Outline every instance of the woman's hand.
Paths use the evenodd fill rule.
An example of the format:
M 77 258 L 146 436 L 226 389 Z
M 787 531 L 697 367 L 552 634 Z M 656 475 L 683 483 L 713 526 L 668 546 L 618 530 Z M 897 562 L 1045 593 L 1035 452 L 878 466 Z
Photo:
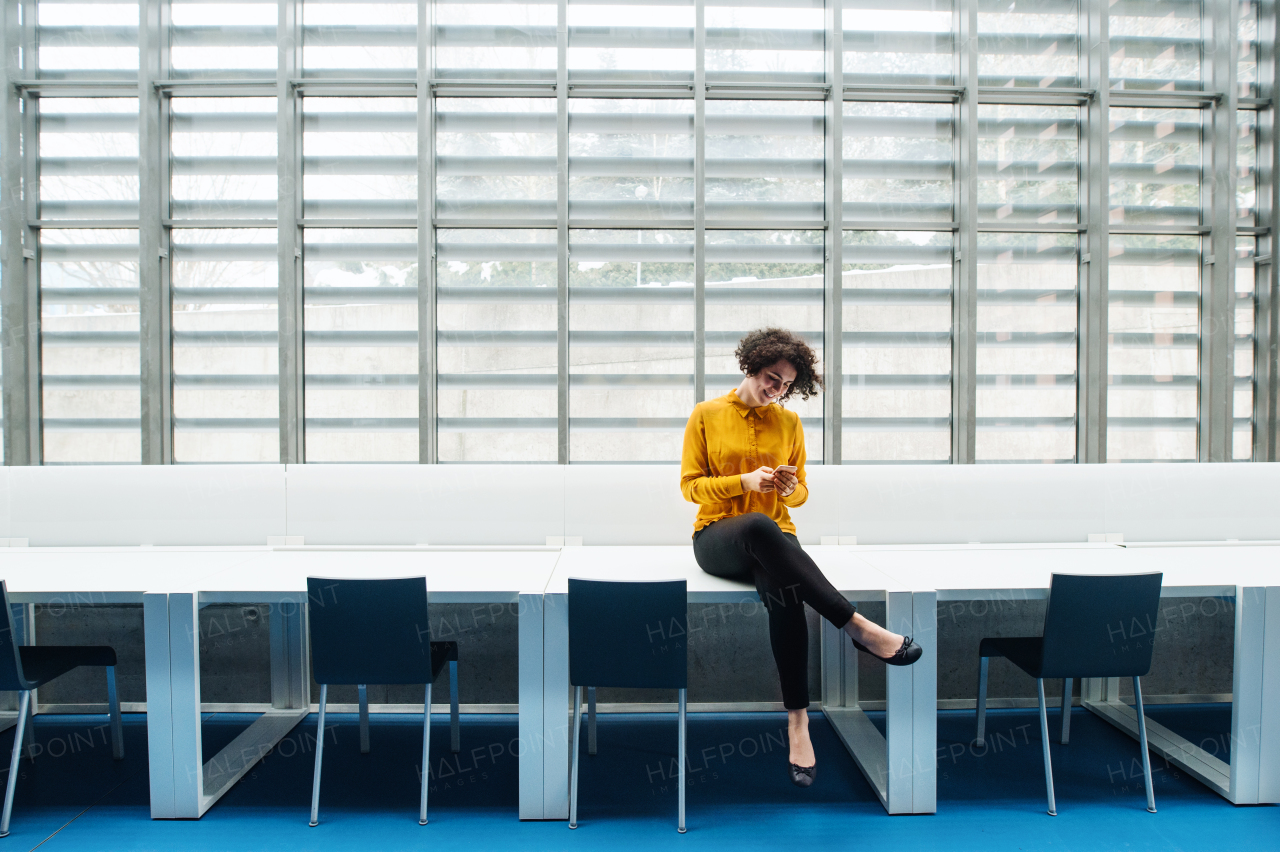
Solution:
M 744 491 L 752 491 L 764 493 L 775 491 L 774 468 L 763 466 L 753 472 L 741 474 L 741 481 Z
M 789 495 L 794 492 L 798 484 L 798 478 L 795 473 L 787 470 L 778 470 L 774 472 L 774 481 L 775 489 L 779 495 L 784 497 Z

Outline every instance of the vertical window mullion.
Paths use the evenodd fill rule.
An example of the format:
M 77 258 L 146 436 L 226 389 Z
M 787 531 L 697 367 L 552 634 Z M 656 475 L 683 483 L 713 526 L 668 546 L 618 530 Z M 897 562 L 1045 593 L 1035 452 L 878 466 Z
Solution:
M 418 6 L 417 39 L 417 153 L 418 357 L 419 463 L 438 463 L 437 384 L 438 365 L 436 344 L 437 310 L 436 232 L 434 227 L 436 190 L 435 101 L 430 82 L 435 64 L 435 49 L 434 2 L 419 2 Z
M 694 158 L 694 404 L 706 399 L 706 366 L 705 362 L 706 342 L 706 162 L 706 45 L 705 0 L 695 0 Z
M 568 0 L 557 0 L 557 79 L 556 86 L 557 180 L 556 201 L 557 301 L 556 324 L 557 366 L 557 462 L 566 465 L 569 460 L 569 242 L 568 218 L 569 210 L 569 138 L 567 49 L 568 45 Z
M 825 159 L 824 178 L 825 182 L 824 323 L 825 354 L 823 368 L 827 380 L 824 395 L 824 445 L 823 460 L 825 464 L 842 464 L 842 446 L 843 352 L 842 336 L 843 326 L 843 151 L 844 143 L 843 120 L 843 0 L 828 0 L 826 14 L 826 68 L 828 85 L 824 151 Z
M 1093 97 L 1079 110 L 1084 120 L 1081 135 L 1081 220 L 1085 227 L 1080 268 L 1080 290 L 1077 326 L 1077 439 L 1076 458 L 1079 463 L 1106 462 L 1107 395 L 1108 245 L 1108 196 L 1109 144 L 1107 135 L 1110 91 L 1107 7 L 1099 0 L 1086 0 L 1082 8 L 1082 67 L 1086 88 L 1092 89 Z
M 956 241 L 955 280 L 952 297 L 952 426 L 951 463 L 968 464 L 975 460 L 976 402 L 976 335 L 977 239 L 978 87 L 977 0 L 958 0 L 959 83 L 965 88 L 958 104 L 956 178 L 958 232 Z

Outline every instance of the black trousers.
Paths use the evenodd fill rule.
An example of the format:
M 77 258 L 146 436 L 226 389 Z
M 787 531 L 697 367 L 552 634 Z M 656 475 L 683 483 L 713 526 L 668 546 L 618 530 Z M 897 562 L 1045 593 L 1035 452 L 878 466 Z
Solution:
M 716 521 L 695 533 L 693 543 L 695 557 L 702 570 L 715 576 L 753 582 L 768 612 L 771 644 L 781 683 L 785 707 L 790 710 L 808 708 L 808 633 L 804 606 L 807 602 L 820 615 L 841 629 L 850 621 L 857 608 L 834 588 L 803 549 L 794 535 L 783 532 L 772 519 L 761 513 L 753 512 Z

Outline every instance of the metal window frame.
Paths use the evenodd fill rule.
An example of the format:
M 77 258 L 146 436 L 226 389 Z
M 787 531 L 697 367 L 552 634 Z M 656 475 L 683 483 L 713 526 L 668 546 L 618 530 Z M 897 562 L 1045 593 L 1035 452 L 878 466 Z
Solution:
M 955 217 L 958 225 L 953 244 L 951 420 L 951 464 L 971 464 L 976 462 L 977 317 L 978 121 L 979 94 L 978 79 L 978 0 L 959 0 L 955 7 L 956 57 L 956 79 L 962 90 L 955 106 Z
M 1202 149 L 1204 172 L 1202 179 L 1202 222 L 1210 228 L 1202 260 L 1200 329 L 1197 461 L 1220 462 L 1232 460 L 1235 338 L 1234 329 L 1236 223 L 1235 176 L 1237 117 L 1237 48 L 1239 8 L 1237 0 L 1221 0 L 1206 5 L 1210 11 L 1203 19 L 1210 29 L 1209 39 L 1204 39 L 1201 66 L 1206 91 L 1216 90 L 1221 96 L 1207 108 L 1206 132 Z
M 287 464 L 305 462 L 305 434 L 302 263 L 302 174 L 301 95 L 293 81 L 301 66 L 302 32 L 300 17 L 300 0 L 279 0 L 277 29 L 278 59 L 276 86 L 277 108 L 277 167 L 278 189 L 277 222 L 279 403 L 280 411 L 280 462 Z
M 1280 310 L 1277 305 L 1280 294 L 1280 275 L 1274 260 L 1277 244 L 1274 232 L 1277 197 L 1277 180 L 1280 176 L 1280 146 L 1276 142 L 1277 63 L 1276 58 L 1277 10 L 1274 1 L 1258 5 L 1258 64 L 1259 96 L 1257 132 L 1257 219 L 1255 224 L 1258 228 L 1255 276 L 1254 430 L 1253 461 L 1272 462 L 1280 458 L 1280 448 L 1277 444 L 1277 423 L 1280 419 L 1280 394 L 1277 387 L 1277 374 L 1280 370 Z
M 1108 258 L 1111 232 L 1200 234 L 1206 244 L 1200 327 L 1197 457 L 1201 462 L 1232 460 L 1235 243 L 1238 234 L 1257 235 L 1253 460 L 1279 459 L 1280 387 L 1280 273 L 1271 259 L 1276 248 L 1272 229 L 1280 175 L 1280 147 L 1276 143 L 1276 11 L 1273 2 L 1258 5 L 1258 98 L 1240 98 L 1236 84 L 1239 7 L 1235 0 L 1207 2 L 1203 14 L 1202 92 L 1111 91 L 1108 4 L 1102 0 L 1079 3 L 1081 88 L 995 89 L 978 85 L 977 0 L 958 0 L 955 9 L 955 85 L 846 85 L 843 73 L 843 12 L 841 0 L 826 0 L 825 83 L 706 84 L 705 1 L 695 0 L 693 84 L 569 81 L 567 0 L 557 3 L 555 80 L 454 80 L 435 77 L 433 4 L 419 4 L 417 62 L 414 78 L 307 77 L 301 64 L 301 0 L 278 0 L 276 79 L 169 79 L 169 0 L 140 0 L 138 83 L 74 73 L 41 78 L 37 65 L 36 0 L 4 0 L 5 92 L 0 114 L 0 181 L 12 202 L 0 209 L 0 272 L 8 285 L 0 293 L 3 334 L 3 435 L 5 464 L 42 463 L 39 230 L 44 227 L 135 228 L 139 229 L 142 462 L 173 463 L 173 393 L 170 235 L 172 227 L 277 227 L 279 310 L 280 461 L 305 462 L 305 435 L 302 271 L 304 226 L 416 227 L 419 233 L 419 462 L 437 462 L 435 228 L 555 227 L 557 236 L 557 460 L 570 462 L 568 313 L 569 229 L 588 226 L 693 228 L 695 241 L 695 396 L 705 397 L 706 237 L 705 102 L 712 97 L 826 100 L 824 221 L 716 223 L 710 227 L 825 229 L 824 330 L 825 339 L 824 463 L 841 464 L 843 228 L 875 228 L 879 223 L 843 221 L 843 103 L 847 100 L 954 103 L 956 111 L 952 352 L 951 463 L 975 461 L 977 234 L 1000 231 L 1076 232 L 1080 240 L 1077 373 L 1077 463 L 1106 462 Z M 568 97 L 690 97 L 695 113 L 695 206 L 691 222 L 635 223 L 570 221 L 568 214 Z M 557 208 L 555 221 L 446 221 L 436 217 L 435 99 L 436 95 L 556 98 Z M 415 220 L 306 221 L 301 215 L 302 97 L 306 94 L 406 96 L 411 90 L 417 98 L 419 208 Z M 175 222 L 170 218 L 169 100 L 173 93 L 231 97 L 274 93 L 277 98 L 277 218 Z M 976 222 L 978 107 L 979 103 L 1076 104 L 1080 109 L 1080 225 L 1012 226 Z M 139 97 L 140 220 L 40 220 L 37 104 L 41 96 Z M 1200 108 L 1206 118 L 1200 227 L 1114 228 L 1108 220 L 1108 110 L 1113 106 L 1159 105 Z M 1258 110 L 1258 219 L 1254 228 L 1239 229 L 1235 217 L 1234 159 L 1237 112 L 1242 106 Z M 894 230 L 948 228 L 947 224 L 885 223 Z
M 169 0 L 139 0 L 139 50 L 138 94 L 139 107 L 139 278 L 141 463 L 146 464 L 169 464 L 173 462 L 173 404 L 172 323 L 170 297 L 170 238 L 163 222 L 169 218 L 169 95 L 154 84 L 169 77 Z

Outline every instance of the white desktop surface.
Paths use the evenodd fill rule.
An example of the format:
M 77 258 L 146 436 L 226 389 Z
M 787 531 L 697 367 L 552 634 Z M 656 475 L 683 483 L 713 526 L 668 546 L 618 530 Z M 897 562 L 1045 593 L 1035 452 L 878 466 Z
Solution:
M 689 600 L 706 602 L 737 601 L 745 594 L 755 595 L 754 586 L 706 574 L 698 565 L 690 545 L 657 545 L 639 548 L 623 546 L 574 546 L 565 548 L 545 589 L 546 594 L 568 594 L 568 578 L 619 581 L 657 581 L 686 580 Z
M 689 600 L 695 602 L 741 601 L 743 594 L 756 595 L 753 584 L 725 579 L 708 574 L 699 567 L 690 545 L 643 547 L 584 546 L 565 548 L 546 588 L 546 594 L 567 594 L 568 578 L 626 581 L 684 580 L 687 584 Z M 846 548 L 829 545 L 809 545 L 804 548 L 836 587 L 849 598 L 857 600 L 884 600 L 885 591 L 903 588 L 900 584 Z
M 430 599 L 437 603 L 462 602 L 516 601 L 522 593 L 541 593 L 561 553 L 553 549 L 493 551 L 419 548 L 401 550 L 297 548 L 261 552 L 228 569 L 204 576 L 198 589 L 202 603 L 244 603 L 272 599 L 303 599 L 309 577 L 355 579 L 426 576 Z
M 141 603 L 143 593 L 190 590 L 198 587 L 201 578 L 215 574 L 262 553 L 262 548 L 135 548 L 0 548 L 0 580 L 4 580 L 11 598 L 16 603 L 65 603 L 78 605 L 124 603 Z
M 1280 576 L 1280 547 L 1266 546 L 1127 547 L 1113 544 L 1078 547 L 959 546 L 952 548 L 907 549 L 849 548 L 865 561 L 910 589 L 937 589 L 940 600 L 995 597 L 1012 592 L 1027 593 L 1027 597 L 1045 597 L 1054 573 L 1085 574 L 1111 574 L 1163 572 L 1163 595 L 1234 594 L 1236 585 L 1267 585 Z

